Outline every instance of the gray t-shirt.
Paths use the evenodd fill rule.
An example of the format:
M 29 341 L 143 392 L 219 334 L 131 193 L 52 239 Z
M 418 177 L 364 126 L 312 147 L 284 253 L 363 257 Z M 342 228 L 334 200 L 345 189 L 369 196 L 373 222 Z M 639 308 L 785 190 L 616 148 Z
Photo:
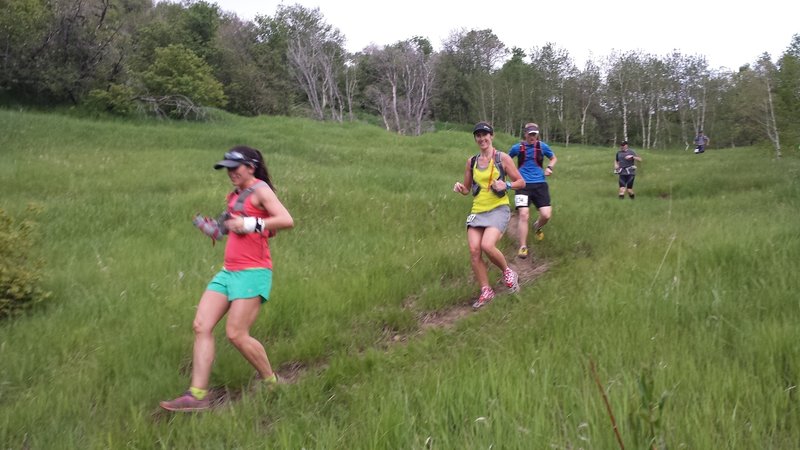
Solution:
M 620 174 L 627 175 L 635 175 L 635 161 L 632 157 L 631 159 L 626 159 L 626 156 L 630 155 L 634 156 L 638 156 L 632 149 L 618 151 L 616 155 L 616 159 L 619 165 L 620 170 Z

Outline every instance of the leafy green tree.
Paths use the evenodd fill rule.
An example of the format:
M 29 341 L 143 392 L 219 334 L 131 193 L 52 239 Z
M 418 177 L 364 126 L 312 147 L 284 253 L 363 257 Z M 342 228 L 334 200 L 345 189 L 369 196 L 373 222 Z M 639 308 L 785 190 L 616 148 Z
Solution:
M 261 73 L 265 96 L 269 110 L 273 114 L 290 114 L 297 104 L 306 101 L 305 94 L 295 79 L 290 67 L 289 54 L 289 48 L 291 25 L 279 12 L 274 16 L 257 16 L 255 20 L 255 27 L 256 39 L 252 50 L 255 63 Z
M 548 43 L 540 48 L 534 48 L 531 57 L 531 64 L 537 75 L 538 81 L 537 86 L 540 92 L 537 100 L 541 103 L 540 116 L 536 119 L 542 128 L 542 138 L 547 139 L 556 139 L 568 143 L 570 135 L 579 122 L 577 100 L 577 93 L 567 87 L 574 85 L 578 72 L 568 52 L 552 43 Z
M 3 89 L 19 99 L 31 99 L 43 103 L 70 102 L 76 105 L 90 89 L 101 87 L 121 73 L 121 44 L 127 37 L 127 18 L 141 10 L 141 2 L 118 0 L 56 0 L 52 1 L 16 0 L 3 7 L 0 22 L 0 38 L 5 52 L 2 63 L 4 68 L 0 81 Z
M 455 31 L 444 41 L 436 77 L 440 81 L 432 102 L 436 111 L 437 120 L 465 122 L 474 122 L 478 120 L 494 121 L 497 110 L 495 81 L 491 75 L 498 69 L 508 51 L 498 37 L 489 29 Z
M 498 102 L 499 106 L 494 125 L 495 129 L 518 135 L 526 123 L 536 117 L 538 111 L 536 102 L 534 101 L 536 90 L 536 75 L 532 67 L 525 62 L 526 54 L 522 49 L 515 47 L 511 50 L 511 57 L 496 74 L 497 81 Z
M 2 57 L 0 61 L 0 92 L 4 91 L 12 96 L 19 96 L 37 91 L 38 87 L 34 80 L 35 66 L 28 61 L 37 60 L 36 55 L 42 52 L 42 43 L 47 38 L 49 25 L 53 19 L 53 12 L 40 0 L 2 0 L 1 4 L 0 25 L 0 48 L 2 48 Z
M 800 121 L 800 34 L 795 34 L 789 46 L 778 61 L 778 71 L 776 75 L 776 109 L 778 125 L 782 131 L 788 146 L 796 149 L 800 143 L 800 130 L 797 126 Z
M 286 95 L 279 95 L 279 91 L 272 87 L 276 70 L 267 65 L 263 67 L 259 62 L 260 53 L 257 30 L 253 22 L 243 22 L 235 17 L 226 17 L 219 29 L 214 44 L 218 51 L 215 60 L 215 73 L 218 80 L 222 83 L 225 94 L 228 99 L 227 109 L 232 112 L 248 116 L 263 114 L 287 114 L 289 110 L 286 105 L 281 106 Z M 291 90 L 285 85 L 284 92 Z
M 142 70 L 153 61 L 157 49 L 173 45 L 181 45 L 187 48 L 207 62 L 213 59 L 216 55 L 216 49 L 213 44 L 222 20 L 221 13 L 217 4 L 210 4 L 204 1 L 192 3 L 183 3 L 159 2 L 152 9 L 146 22 L 138 29 L 133 38 L 135 43 L 136 51 L 131 62 L 133 70 L 138 71 Z
M 729 145 L 745 146 L 754 144 L 760 140 L 763 135 L 763 129 L 753 115 L 753 107 L 761 101 L 763 94 L 757 73 L 748 65 L 743 65 L 732 77 L 733 88 L 726 93 L 723 100 L 730 108 L 729 114 L 726 118 L 731 125 L 730 134 L 723 137 Z
M 219 6 L 202 0 L 191 3 L 185 8 L 181 17 L 181 27 L 182 25 L 185 41 L 181 43 L 206 61 L 210 62 L 217 50 L 213 44 L 222 20 Z
M 155 59 L 148 69 L 140 77 L 148 97 L 163 98 L 177 96 L 182 96 L 194 103 L 205 106 L 218 107 L 224 107 L 227 101 L 221 84 L 213 76 L 211 67 L 189 49 L 181 45 L 171 45 L 167 47 L 156 49 Z M 180 109 L 173 106 L 164 110 L 171 116 L 181 115 Z
M 433 117 L 439 121 L 459 123 L 465 123 L 470 122 L 473 116 L 470 111 L 471 97 L 469 82 L 469 75 L 461 71 L 457 64 L 457 58 L 455 54 L 445 51 L 440 54 L 440 60 L 437 67 L 436 78 L 437 82 L 434 88 L 432 104 Z

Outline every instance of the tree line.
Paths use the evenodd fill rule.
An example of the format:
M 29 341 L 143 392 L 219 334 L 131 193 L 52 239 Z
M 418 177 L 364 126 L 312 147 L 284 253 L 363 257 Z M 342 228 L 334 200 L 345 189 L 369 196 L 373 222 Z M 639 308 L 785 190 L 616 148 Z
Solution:
M 345 49 L 345 35 L 326 21 L 318 8 L 281 4 L 272 16 L 260 15 L 248 22 L 207 1 L 159 2 L 148 0 L 1 0 L 0 31 L 0 104 L 76 105 L 84 109 L 122 115 L 142 113 L 171 118 L 202 119 L 210 106 L 241 115 L 304 115 L 321 120 L 344 121 L 376 117 L 386 130 L 416 136 L 441 123 L 464 124 L 487 119 L 499 130 L 518 135 L 525 122 L 539 122 L 544 140 L 607 146 L 626 139 L 643 148 L 688 146 L 699 129 L 711 136 L 716 146 L 733 147 L 767 142 L 779 157 L 782 145 L 797 146 L 800 136 L 800 34 L 796 34 L 775 62 L 768 53 L 734 71 L 710 68 L 704 56 L 680 54 L 653 55 L 638 51 L 615 53 L 578 67 L 567 51 L 550 42 L 531 42 L 530 49 L 507 48 L 490 29 L 453 29 L 436 52 L 427 37 L 416 36 L 386 45 L 372 45 L 352 54 Z

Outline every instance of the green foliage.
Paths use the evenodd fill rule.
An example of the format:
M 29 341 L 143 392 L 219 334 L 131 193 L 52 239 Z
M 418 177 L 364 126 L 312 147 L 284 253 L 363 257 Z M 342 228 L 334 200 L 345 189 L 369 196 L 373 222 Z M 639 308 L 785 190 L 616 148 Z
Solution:
M 141 80 L 150 96 L 170 96 L 179 95 L 184 96 L 196 103 L 204 106 L 221 107 L 225 105 L 227 101 L 221 84 L 214 78 L 209 65 L 187 48 L 181 45 L 171 45 L 167 47 L 156 49 L 154 61 L 141 76 Z M 176 114 L 175 108 L 167 110 L 171 114 Z
M 48 298 L 50 294 L 41 288 L 41 272 L 44 262 L 33 255 L 36 236 L 34 223 L 27 220 L 15 220 L 4 209 L 0 208 L 0 319 L 6 318 L 17 315 Z M 37 208 L 31 206 L 27 211 L 34 214 Z
M 143 71 L 155 59 L 157 50 L 172 45 L 181 45 L 187 48 L 207 62 L 211 61 L 216 55 L 217 50 L 215 43 L 221 22 L 221 13 L 218 6 L 204 1 L 179 3 L 161 2 L 155 4 L 148 19 L 139 26 L 132 37 L 137 44 L 135 53 L 132 57 L 132 71 Z
M 24 100 L 35 91 L 30 85 L 22 84 L 19 80 L 34 80 L 40 77 L 34 78 L 34 64 L 29 64 L 30 59 L 34 59 L 38 48 L 47 35 L 49 26 L 52 21 L 53 13 L 44 2 L 37 0 L 29 0 L 9 1 L 2 1 L 2 14 L 0 14 L 0 46 L 4 49 L 3 64 L 3 69 L 0 73 L 0 90 L 9 92 L 15 100 Z
M 287 34 L 272 29 L 273 22 L 266 18 L 258 17 L 255 24 L 249 23 L 245 24 L 234 20 L 226 21 L 222 26 L 215 45 L 219 50 L 213 60 L 215 76 L 224 84 L 225 94 L 228 99 L 227 109 L 238 114 L 249 116 L 264 114 L 271 115 L 290 115 L 293 106 L 298 102 L 297 87 L 292 81 L 287 60 Z
M 98 113 L 110 113 L 115 115 L 124 116 L 131 114 L 136 109 L 134 90 L 129 86 L 118 84 L 113 84 L 106 90 L 95 89 L 89 92 L 85 104 L 88 110 Z
M 800 34 L 795 34 L 792 43 L 787 50 L 781 57 L 778 62 L 780 70 L 776 73 L 776 100 L 778 111 L 779 128 L 783 133 L 781 137 L 783 144 L 790 148 L 797 148 L 800 143 L 800 130 L 795 124 L 800 123 Z
M 401 62 L 403 58 L 390 58 L 389 73 L 400 73 L 404 64 L 415 69 L 434 69 L 435 75 L 429 83 L 408 83 L 406 94 L 423 85 L 426 102 L 404 101 L 403 92 L 395 99 L 369 52 L 389 50 L 394 44 L 383 42 L 351 55 L 344 51 L 345 34 L 327 23 L 318 8 L 278 4 L 273 16 L 259 15 L 252 21 L 242 20 L 210 1 L 93 0 L 5 0 L 0 17 L 0 47 L 3 51 L 0 79 L 0 103 L 83 109 L 129 115 L 131 106 L 109 86 L 128 85 L 146 100 L 135 106 L 164 117 L 204 117 L 203 106 L 219 107 L 239 115 L 312 115 L 323 120 L 343 121 L 350 117 L 375 116 L 377 102 L 396 104 L 400 114 L 417 119 L 466 124 L 492 119 L 496 130 L 517 134 L 524 123 L 533 120 L 540 124 L 544 141 L 606 145 L 625 137 L 643 148 L 670 148 L 688 144 L 697 127 L 704 127 L 714 147 L 734 147 L 780 140 L 783 147 L 795 149 L 799 143 L 797 94 L 799 38 L 794 36 L 784 54 L 775 61 L 776 73 L 770 73 L 778 133 L 765 133 L 763 107 L 768 90 L 760 87 L 766 72 L 754 70 L 744 61 L 739 71 L 709 68 L 704 56 L 646 54 L 639 51 L 609 55 L 606 61 L 589 61 L 584 69 L 577 68 L 568 52 L 550 43 L 529 50 L 507 49 L 491 29 L 454 30 L 437 53 L 426 37 L 415 36 L 398 41 L 412 44 L 423 57 L 426 64 Z M 194 76 L 188 76 L 198 63 L 186 61 L 185 55 L 171 55 L 181 67 L 169 72 L 152 66 L 158 53 L 171 46 L 183 46 L 206 65 Z M 303 57 L 289 57 L 299 42 L 309 53 Z M 410 127 L 393 125 L 404 133 Z M 621 87 L 619 74 L 628 79 Z
M 0 86 L 14 94 L 15 99 L 43 104 L 78 104 L 91 88 L 119 79 L 126 70 L 121 63 L 128 48 L 127 21 L 134 20 L 139 6 L 131 1 L 114 0 L 102 2 L 66 1 L 62 2 L 22 0 L 3 3 L 3 18 L 0 24 L 0 43 L 4 49 L 4 69 L 0 78 Z
M 636 384 L 638 388 L 638 403 L 630 408 L 631 413 L 629 418 L 632 436 L 637 439 L 637 448 L 645 448 L 656 449 L 665 448 L 663 432 L 663 418 L 668 392 L 663 392 L 659 395 L 656 389 L 652 370 L 644 367 L 637 377 Z

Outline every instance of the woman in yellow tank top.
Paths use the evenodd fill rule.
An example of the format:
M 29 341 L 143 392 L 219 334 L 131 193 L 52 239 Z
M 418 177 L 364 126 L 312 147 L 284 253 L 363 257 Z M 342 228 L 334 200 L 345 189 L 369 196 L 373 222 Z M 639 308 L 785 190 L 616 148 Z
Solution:
M 518 276 L 508 265 L 504 255 L 496 246 L 505 231 L 511 215 L 507 190 L 524 188 L 525 183 L 512 159 L 505 153 L 497 151 L 493 145 L 493 128 L 487 122 L 479 122 L 475 127 L 473 133 L 475 141 L 480 150 L 476 158 L 468 158 L 466 163 L 463 182 L 456 182 L 453 190 L 463 195 L 474 194 L 472 207 L 466 223 L 472 270 L 481 289 L 480 297 L 473 303 L 473 308 L 478 309 L 492 300 L 495 294 L 489 283 L 487 265 L 483 258 L 484 253 L 493 264 L 502 269 L 504 282 L 513 293 L 519 289 Z M 511 180 L 506 182 L 505 175 Z

